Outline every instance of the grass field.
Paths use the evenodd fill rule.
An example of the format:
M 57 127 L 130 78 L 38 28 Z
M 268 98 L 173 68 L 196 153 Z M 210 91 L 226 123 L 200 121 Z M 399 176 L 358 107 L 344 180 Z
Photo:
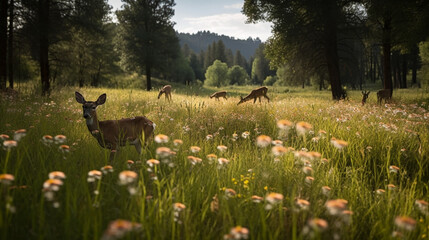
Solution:
M 316 92 L 298 89 L 271 89 L 267 92 L 271 102 L 237 104 L 239 95 L 245 95 L 252 88 L 228 88 L 230 99 L 217 101 L 207 97 L 216 89 L 193 89 L 181 88 L 173 93 L 173 102 L 157 98 L 157 92 L 87 88 L 78 90 L 88 99 L 95 101 L 100 94 L 107 93 L 107 102 L 96 111 L 102 120 L 144 115 L 156 123 L 155 135 L 168 135 L 169 141 L 162 143 L 150 142 L 140 157 L 132 146 L 123 147 L 113 161 L 109 163 L 109 151 L 101 148 L 87 129 L 80 105 L 74 100 L 74 88 L 64 88 L 53 93 L 49 99 L 23 95 L 15 99 L 2 98 L 0 108 L 0 133 L 17 138 L 17 147 L 2 134 L 0 154 L 0 167 L 3 173 L 0 178 L 0 239 L 169 239 L 429 239 L 428 185 L 429 181 L 429 93 L 419 90 L 395 90 L 392 104 L 376 105 L 375 92 L 371 94 L 365 107 L 360 104 L 360 91 L 350 91 L 348 101 L 333 102 L 329 92 Z M 156 155 L 158 147 L 167 147 L 174 152 L 167 156 Z M 119 177 L 124 170 L 137 173 L 136 179 L 131 173 L 125 183 Z M 106 165 L 113 166 L 113 172 L 97 173 Z M 52 140 L 44 135 L 56 136 L 65 135 Z M 26 133 L 14 133 L 20 129 L 25 129 Z

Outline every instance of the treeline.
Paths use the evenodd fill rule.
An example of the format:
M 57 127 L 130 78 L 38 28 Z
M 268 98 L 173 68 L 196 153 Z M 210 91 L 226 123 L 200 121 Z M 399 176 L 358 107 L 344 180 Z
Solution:
M 263 20 L 273 22 L 273 35 L 265 44 L 259 44 L 253 53 L 227 47 L 224 41 L 259 43 L 258 39 L 238 40 L 206 32 L 194 34 L 182 34 L 182 37 L 218 38 L 203 48 L 195 49 L 196 42 L 180 45 L 180 41 L 171 19 L 174 14 L 174 0 L 123 0 L 123 9 L 114 12 L 118 21 L 114 23 L 111 18 L 111 7 L 106 0 L 3 0 L 0 5 L 0 89 L 13 88 L 15 80 L 25 81 L 38 79 L 43 96 L 50 93 L 52 83 L 56 86 L 71 85 L 113 86 L 121 74 L 137 73 L 147 90 L 151 90 L 153 77 L 186 84 L 198 82 L 214 86 L 234 84 L 279 85 L 316 86 L 320 89 L 331 89 L 333 100 L 345 97 L 344 86 L 361 89 L 366 82 L 380 84 L 384 89 L 407 88 L 410 84 L 416 86 L 424 82 L 424 78 L 417 76 L 427 76 L 427 39 L 429 35 L 429 1 L 378 0 L 346 1 L 332 0 L 325 2 L 304 1 L 279 3 L 265 0 L 245 0 L 243 10 L 251 23 Z
M 224 43 L 225 47 L 232 50 L 233 52 L 240 51 L 243 56 L 248 60 L 253 56 L 256 50 L 262 42 L 259 38 L 254 39 L 250 37 L 245 40 L 223 35 L 221 35 L 208 31 L 200 31 L 194 34 L 186 33 L 177 33 L 182 47 L 186 44 L 190 49 L 196 53 L 198 53 L 202 50 L 206 51 L 209 45 L 220 40 Z

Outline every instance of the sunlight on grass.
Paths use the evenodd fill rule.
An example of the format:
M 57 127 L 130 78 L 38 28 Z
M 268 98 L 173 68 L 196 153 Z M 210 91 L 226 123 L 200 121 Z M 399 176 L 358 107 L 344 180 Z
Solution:
M 140 157 L 131 146 L 123 147 L 112 162 L 109 161 L 109 151 L 101 148 L 87 129 L 80 105 L 74 99 L 74 89 L 64 88 L 47 98 L 21 96 L 17 99 L 3 99 L 0 108 L 1 169 L 0 180 L 0 227 L 3 239 L 115 239 L 126 237 L 133 239 L 389 239 L 395 237 L 410 239 L 427 239 L 429 229 L 428 194 L 429 168 L 428 93 L 412 90 L 397 91 L 392 104 L 376 105 L 376 95 L 370 95 L 365 106 L 361 106 L 360 92 L 349 91 L 350 101 L 331 102 L 329 92 L 320 93 L 297 89 L 269 89 L 270 103 L 254 104 L 248 102 L 238 106 L 239 96 L 248 94 L 252 88 L 230 87 L 222 90 L 228 91 L 228 100 L 209 98 L 210 94 L 221 89 L 175 89 L 173 85 L 172 102 L 157 98 L 158 92 L 86 88 L 80 90 L 87 100 L 95 101 L 100 94 L 107 93 L 107 102 L 96 110 L 100 120 L 115 119 L 144 115 L 156 124 L 154 141 L 145 146 Z

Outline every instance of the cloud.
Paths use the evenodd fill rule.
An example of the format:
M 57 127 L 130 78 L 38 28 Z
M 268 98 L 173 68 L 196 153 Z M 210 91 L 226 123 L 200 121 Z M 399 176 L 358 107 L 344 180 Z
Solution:
M 238 4 L 224 5 L 225 10 L 226 9 L 237 9 L 241 10 L 243 5 L 242 3 L 236 3 Z
M 246 24 L 246 18 L 243 14 L 239 13 L 234 13 L 232 14 L 220 14 L 208 16 L 200 17 L 184 18 L 181 24 L 177 24 L 175 28 L 180 32 L 185 32 L 194 33 L 205 30 L 212 32 L 229 36 L 241 39 L 246 39 L 249 37 L 255 38 L 258 37 L 264 42 L 271 34 L 271 27 L 270 23 Z

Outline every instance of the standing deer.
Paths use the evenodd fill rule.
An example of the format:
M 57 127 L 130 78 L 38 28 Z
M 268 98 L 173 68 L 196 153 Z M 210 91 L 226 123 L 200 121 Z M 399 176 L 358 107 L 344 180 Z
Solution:
M 377 92 L 377 99 L 379 104 L 381 104 L 383 99 L 385 100 L 385 103 L 389 100 L 391 99 L 391 90 L 389 89 L 382 89 Z
M 245 97 L 244 98 L 240 96 L 241 99 L 237 105 L 241 104 L 242 103 L 246 102 L 252 99 L 254 99 L 254 103 L 255 103 L 257 98 L 259 98 L 259 102 L 261 102 L 261 98 L 262 96 L 266 98 L 268 101 L 269 102 L 270 100 L 266 94 L 267 94 L 268 88 L 266 87 L 262 87 L 252 90 L 250 94 Z
M 227 100 L 226 94 L 228 93 L 225 91 L 220 91 L 218 92 L 213 93 L 210 97 L 211 98 L 215 97 L 217 101 L 218 100 L 219 100 L 220 97 L 222 97 L 226 99 Z
M 158 99 L 160 99 L 161 95 L 164 94 L 165 94 L 165 98 L 170 101 L 171 99 L 171 85 L 165 85 L 165 86 L 161 88 L 160 93 L 159 91 Z
M 364 106 L 368 97 L 369 97 L 370 91 L 362 91 L 362 106 Z
M 138 153 L 141 154 L 142 140 L 146 141 L 153 136 L 153 132 L 156 125 L 144 116 L 139 116 L 131 118 L 127 118 L 118 120 L 111 120 L 99 121 L 97 116 L 96 109 L 99 106 L 105 103 L 106 99 L 106 94 L 100 95 L 96 101 L 86 101 L 82 95 L 78 92 L 75 92 L 76 101 L 83 105 L 83 116 L 86 120 L 87 127 L 90 132 L 96 139 L 101 147 L 106 148 L 111 150 L 110 156 L 110 160 L 112 160 L 115 154 L 119 149 L 120 146 L 124 146 L 128 143 L 135 146 Z

